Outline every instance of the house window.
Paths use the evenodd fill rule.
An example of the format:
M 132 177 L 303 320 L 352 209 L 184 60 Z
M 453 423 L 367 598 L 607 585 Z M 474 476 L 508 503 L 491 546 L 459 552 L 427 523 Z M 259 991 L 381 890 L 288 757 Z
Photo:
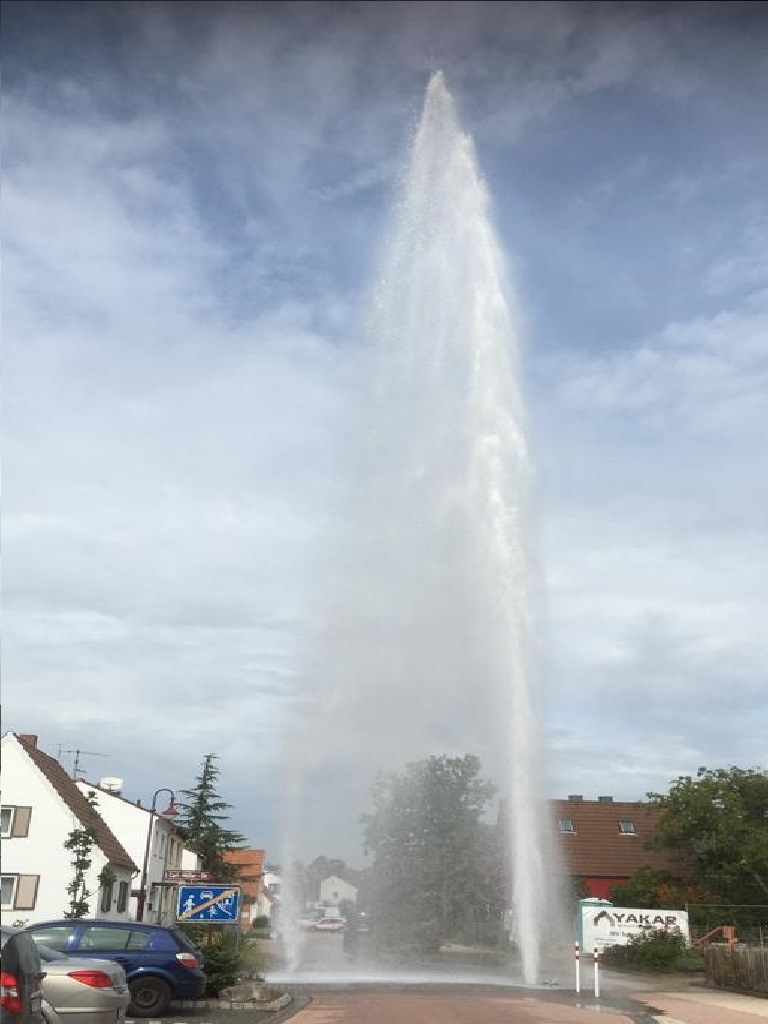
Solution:
M 635 835 L 635 827 L 633 821 L 629 819 L 623 819 L 619 821 L 619 830 L 622 835 Z
M 26 910 L 35 909 L 40 875 L 9 874 L 2 876 L 2 886 L 1 905 L 3 909 Z
M 13 909 L 15 905 L 15 897 L 18 880 L 18 875 L 1 875 L 1 889 L 0 906 L 4 909 Z
M 102 913 L 107 913 L 111 910 L 113 897 L 114 882 L 110 881 L 108 885 L 103 885 L 101 891 L 101 896 L 100 909 Z
M 560 818 L 558 821 L 558 828 L 561 833 L 575 833 L 575 829 L 573 821 L 571 818 Z
M 118 912 L 122 913 L 126 910 L 128 902 L 129 887 L 127 881 L 124 880 L 119 883 L 118 891 L 117 906 L 116 908 Z
M 0 835 L 4 838 L 19 838 L 28 836 L 31 813 L 31 807 L 25 806 L 4 806 L 0 811 Z
M 164 858 L 165 854 L 166 842 L 166 835 L 162 833 L 159 837 L 159 842 L 158 857 Z

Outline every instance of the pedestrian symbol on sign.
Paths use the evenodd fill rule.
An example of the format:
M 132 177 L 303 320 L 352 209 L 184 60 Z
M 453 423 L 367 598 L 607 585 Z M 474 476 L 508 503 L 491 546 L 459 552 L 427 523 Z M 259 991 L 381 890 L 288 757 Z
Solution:
M 207 886 L 180 886 L 178 891 L 177 910 L 177 921 L 215 921 L 222 924 L 237 923 L 239 917 L 240 901 L 240 889 L 236 886 Z

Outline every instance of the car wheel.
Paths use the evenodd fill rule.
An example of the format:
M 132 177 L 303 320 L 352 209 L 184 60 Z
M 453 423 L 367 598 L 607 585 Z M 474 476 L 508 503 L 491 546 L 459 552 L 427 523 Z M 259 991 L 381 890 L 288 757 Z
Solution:
M 129 1015 L 142 1018 L 161 1015 L 168 1009 L 172 996 L 171 990 L 168 984 L 160 978 L 154 977 L 143 978 L 139 977 L 129 983 L 131 1001 L 127 1011 Z

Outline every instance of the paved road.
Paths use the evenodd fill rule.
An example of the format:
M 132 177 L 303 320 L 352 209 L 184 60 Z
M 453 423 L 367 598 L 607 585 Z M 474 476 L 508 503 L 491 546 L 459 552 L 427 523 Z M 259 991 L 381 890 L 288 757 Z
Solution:
M 485 995 L 438 992 L 413 993 L 392 991 L 369 992 L 319 992 L 314 997 L 312 1003 L 292 1018 L 292 1024 L 597 1024 L 595 1011 L 553 1001 L 544 996 L 540 999 L 523 995 L 491 994 Z M 601 1007 L 603 1020 L 612 1024 L 634 1024 L 633 1017 L 609 1012 Z
M 584 974 L 585 991 L 579 999 L 572 993 L 571 965 L 552 964 L 548 977 L 557 981 L 557 986 L 534 991 L 514 986 L 499 967 L 486 963 L 441 962 L 389 972 L 346 956 L 340 935 L 309 935 L 300 971 L 275 981 L 278 988 L 292 993 L 297 999 L 285 1014 L 262 1014 L 252 1009 L 229 1010 L 216 1003 L 174 1007 L 174 1013 L 158 1022 L 138 1021 L 134 1024 L 260 1024 L 267 1019 L 272 1024 L 287 1017 L 294 1024 L 597 1024 L 596 1009 L 607 1024 L 768 1024 L 768 1000 L 703 989 L 701 985 L 679 982 L 671 988 L 669 977 L 646 978 L 611 972 L 602 973 L 600 1006 L 596 1006 L 591 993 L 591 971 Z

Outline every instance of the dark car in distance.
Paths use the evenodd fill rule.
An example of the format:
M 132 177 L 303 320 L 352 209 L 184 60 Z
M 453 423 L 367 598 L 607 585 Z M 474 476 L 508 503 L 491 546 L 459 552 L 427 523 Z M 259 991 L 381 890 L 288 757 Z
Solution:
M 80 919 L 50 921 L 28 925 L 26 930 L 37 943 L 73 956 L 114 960 L 122 966 L 127 978 L 131 1001 L 128 1008 L 128 1016 L 141 1017 L 159 1016 L 166 1011 L 173 1000 L 197 999 L 203 994 L 206 982 L 202 954 L 183 933 L 176 929 L 140 922 Z
M 30 936 L 26 932 L 3 929 L 0 935 L 0 1021 L 4 1024 L 45 1024 L 42 1014 L 42 981 L 45 976 L 38 951 Z

